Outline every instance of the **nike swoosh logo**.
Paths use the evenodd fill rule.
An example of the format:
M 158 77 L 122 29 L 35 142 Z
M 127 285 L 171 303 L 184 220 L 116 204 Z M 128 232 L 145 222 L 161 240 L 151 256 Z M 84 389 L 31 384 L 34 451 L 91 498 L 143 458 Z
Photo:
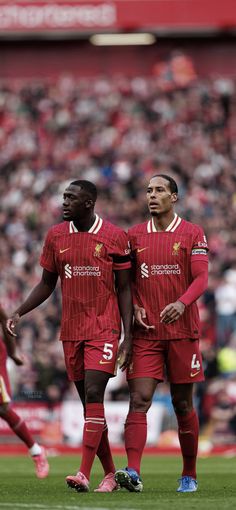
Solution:
M 86 429 L 86 431 L 91 432 L 98 432 L 96 430 L 88 429 Z
M 200 372 L 200 370 L 194 373 L 190 373 L 190 377 L 192 377 L 192 378 L 199 374 Z
M 147 247 L 146 247 L 139 249 L 138 247 L 137 252 L 138 253 L 140 253 L 145 250 L 149 248 Z
M 106 361 L 100 360 L 99 363 L 102 364 L 108 364 L 112 362 L 113 361 Z
M 69 250 L 70 248 L 71 247 L 64 249 L 60 249 L 60 254 L 61 254 Z

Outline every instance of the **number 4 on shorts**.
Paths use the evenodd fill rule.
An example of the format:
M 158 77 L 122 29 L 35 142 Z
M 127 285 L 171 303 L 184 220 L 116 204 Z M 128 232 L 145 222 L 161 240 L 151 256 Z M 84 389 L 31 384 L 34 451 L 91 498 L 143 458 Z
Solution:
M 199 360 L 196 359 L 197 355 L 198 354 L 193 354 L 192 359 L 191 365 L 191 369 L 195 369 L 200 370 L 201 366 Z

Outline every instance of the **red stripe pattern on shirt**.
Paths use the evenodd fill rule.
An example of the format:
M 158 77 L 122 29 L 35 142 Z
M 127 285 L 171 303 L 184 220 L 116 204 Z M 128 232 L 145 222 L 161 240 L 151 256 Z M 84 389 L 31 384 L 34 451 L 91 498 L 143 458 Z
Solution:
M 114 287 L 114 270 L 130 269 L 131 264 L 127 257 L 129 251 L 127 234 L 123 230 L 96 216 L 95 223 L 89 232 L 78 232 L 76 228 L 72 222 L 64 222 L 54 226 L 49 230 L 46 238 L 40 260 L 41 266 L 47 270 L 58 274 L 61 280 L 62 298 L 61 340 L 100 339 L 107 339 L 120 334 L 120 316 L 116 293 Z
M 134 267 L 135 279 L 133 288 L 134 296 L 134 302 L 146 310 L 147 324 L 154 325 L 156 329 L 147 331 L 135 324 L 134 334 L 135 338 L 146 338 L 163 340 L 185 338 L 199 338 L 199 316 L 196 302 L 187 307 L 179 320 L 172 324 L 168 325 L 160 322 L 160 313 L 167 304 L 174 302 L 185 292 L 193 280 L 191 272 L 191 260 L 207 260 L 207 253 L 208 249 L 205 235 L 201 227 L 186 221 L 176 215 L 166 231 L 156 231 L 153 219 L 131 228 L 128 233 Z

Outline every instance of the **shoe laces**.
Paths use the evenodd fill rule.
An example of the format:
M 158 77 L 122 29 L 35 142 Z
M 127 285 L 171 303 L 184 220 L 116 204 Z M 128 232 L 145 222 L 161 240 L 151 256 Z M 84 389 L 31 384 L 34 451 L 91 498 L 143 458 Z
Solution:
M 112 473 L 108 473 L 101 482 L 100 481 L 99 488 L 100 488 L 104 486 L 106 486 L 107 483 L 111 481 L 113 481 L 114 474 Z M 116 483 L 115 480 L 114 483 Z
M 78 471 L 76 475 L 77 477 L 81 478 L 81 480 L 85 482 L 87 485 L 89 482 L 89 481 L 84 474 L 80 471 Z
M 43 467 L 44 467 L 45 463 L 45 459 L 43 455 L 41 454 L 33 456 L 33 460 L 35 461 L 38 466 Z
M 189 487 L 194 480 L 192 477 L 186 475 L 179 479 L 180 483 L 181 481 L 182 486 L 184 489 L 189 488 Z

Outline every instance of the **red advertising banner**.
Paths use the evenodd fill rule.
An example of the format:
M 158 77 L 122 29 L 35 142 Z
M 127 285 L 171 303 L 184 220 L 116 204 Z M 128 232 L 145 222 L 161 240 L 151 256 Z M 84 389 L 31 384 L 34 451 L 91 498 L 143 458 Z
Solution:
M 28 427 L 32 433 L 37 435 L 41 435 L 45 428 L 46 424 L 50 422 L 51 417 L 48 408 L 46 404 L 30 403 L 19 402 L 14 404 L 14 410 L 22 419 L 26 421 Z M 14 435 L 13 431 L 9 428 L 8 424 L 4 420 L 0 419 L 0 435 Z M 60 406 L 59 405 L 55 408 L 53 420 L 55 421 L 58 420 L 60 416 Z
M 64 442 L 72 446 L 77 446 L 81 444 L 83 433 L 84 417 L 82 404 L 78 401 L 67 401 L 57 405 L 53 410 L 49 410 L 46 404 L 28 403 L 15 403 L 13 408 L 26 423 L 34 437 L 39 437 L 43 444 L 50 445 L 61 444 Z M 106 416 L 109 429 L 109 435 L 111 443 L 117 445 L 122 444 L 123 440 L 123 432 L 125 419 L 128 411 L 128 401 L 123 402 L 110 402 L 106 403 Z M 162 403 L 155 402 L 150 410 L 148 414 L 148 422 L 147 445 L 156 445 L 161 431 L 162 422 L 164 414 L 164 407 Z M 14 434 L 5 421 L 0 418 L 0 445 L 9 442 Z M 16 443 L 20 443 L 19 438 Z
M 213 0 L 108 0 L 75 1 L 58 0 L 52 1 L 38 0 L 34 1 L 20 0 L 0 0 L 0 35 L 9 32 L 17 33 L 22 32 L 39 32 L 49 31 L 53 32 L 72 31 L 91 33 L 95 31 L 108 31 L 124 29 L 135 30 L 148 29 L 157 31 L 190 30 L 206 30 L 236 27 L 236 15 L 235 0 L 226 0 L 220 3 Z

